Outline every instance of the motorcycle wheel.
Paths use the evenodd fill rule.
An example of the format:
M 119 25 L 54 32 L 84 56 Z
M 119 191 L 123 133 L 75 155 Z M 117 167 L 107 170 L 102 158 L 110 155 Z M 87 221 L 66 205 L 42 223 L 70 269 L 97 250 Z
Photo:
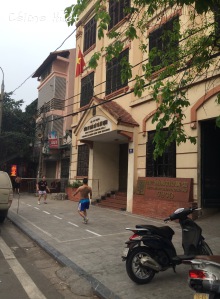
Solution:
M 144 247 L 137 247 L 131 252 L 126 261 L 126 269 L 127 273 L 131 280 L 132 280 L 138 284 L 145 284 L 150 282 L 153 278 L 155 274 L 155 271 L 149 268 L 143 267 L 140 263 L 140 259 L 145 256 L 150 256 L 149 251 Z
M 198 254 L 205 255 L 213 255 L 212 251 L 208 245 L 204 240 L 202 240 L 201 247 L 200 246 Z

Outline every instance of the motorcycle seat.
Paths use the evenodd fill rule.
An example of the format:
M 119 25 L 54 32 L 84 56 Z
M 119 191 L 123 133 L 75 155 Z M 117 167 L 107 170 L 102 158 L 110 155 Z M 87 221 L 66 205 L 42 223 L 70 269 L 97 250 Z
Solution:
M 197 259 L 209 261 L 213 262 L 218 263 L 220 264 L 220 255 L 213 255 L 209 256 L 203 255 L 201 256 L 195 256 L 195 259 Z
M 152 225 L 136 225 L 136 228 L 142 228 L 147 229 L 153 234 L 155 234 L 165 238 L 169 238 L 167 239 L 172 240 L 172 238 L 175 233 L 172 229 L 168 226 L 157 227 Z

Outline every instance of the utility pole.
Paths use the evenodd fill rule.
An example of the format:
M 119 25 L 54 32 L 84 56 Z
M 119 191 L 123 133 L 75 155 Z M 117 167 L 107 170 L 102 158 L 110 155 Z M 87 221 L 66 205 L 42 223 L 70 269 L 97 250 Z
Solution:
M 0 105 L 0 133 L 1 135 L 2 123 L 2 111 L 3 107 L 4 93 L 4 73 L 2 68 L 0 66 L 1 72 L 2 70 L 3 77 L 1 86 L 1 90 Z
M 45 140 L 45 136 L 46 120 L 46 103 L 44 103 L 42 107 L 42 121 L 40 135 L 40 147 L 39 160 L 38 165 L 37 182 L 38 182 L 40 177 L 42 176 L 43 168 L 43 153 L 42 153 L 44 145 Z

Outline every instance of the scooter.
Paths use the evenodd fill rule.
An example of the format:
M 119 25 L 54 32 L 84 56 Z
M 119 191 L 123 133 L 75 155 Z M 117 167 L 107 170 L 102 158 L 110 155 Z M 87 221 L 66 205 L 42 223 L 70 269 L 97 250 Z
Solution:
M 131 280 L 139 284 L 144 284 L 149 283 L 158 272 L 167 270 L 167 269 L 172 267 L 175 273 L 176 266 L 182 263 L 183 260 L 192 260 L 197 254 L 206 255 L 212 255 L 212 252 L 208 245 L 204 240 L 201 227 L 196 224 L 192 219 L 187 216 L 199 209 L 193 207 L 188 208 L 179 208 L 172 214 L 168 218 L 164 219 L 164 222 L 179 220 L 179 223 L 182 229 L 182 246 L 184 251 L 184 255 L 177 255 L 176 250 L 172 242 L 172 238 L 174 234 L 173 229 L 168 226 L 157 227 L 152 225 L 136 225 L 136 229 L 128 228 L 125 229 L 132 231 L 133 233 L 127 242 L 122 255 L 122 259 L 126 262 L 126 271 Z
M 188 261 L 182 261 L 186 264 L 191 264 L 192 269 L 189 270 L 189 277 L 188 281 L 189 285 L 192 289 L 196 291 L 194 295 L 194 299 L 220 299 L 220 256 L 216 256 L 196 256 L 195 259 Z

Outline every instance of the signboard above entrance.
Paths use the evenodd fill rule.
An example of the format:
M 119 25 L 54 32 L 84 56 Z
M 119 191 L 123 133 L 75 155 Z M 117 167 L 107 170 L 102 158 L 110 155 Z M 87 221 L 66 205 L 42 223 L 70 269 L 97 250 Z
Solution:
M 82 129 L 81 133 L 80 134 L 81 139 L 83 139 L 99 135 L 112 131 L 112 125 L 110 121 L 106 118 L 102 116 L 97 116 L 96 114 L 96 116 L 91 118 L 85 125 Z

